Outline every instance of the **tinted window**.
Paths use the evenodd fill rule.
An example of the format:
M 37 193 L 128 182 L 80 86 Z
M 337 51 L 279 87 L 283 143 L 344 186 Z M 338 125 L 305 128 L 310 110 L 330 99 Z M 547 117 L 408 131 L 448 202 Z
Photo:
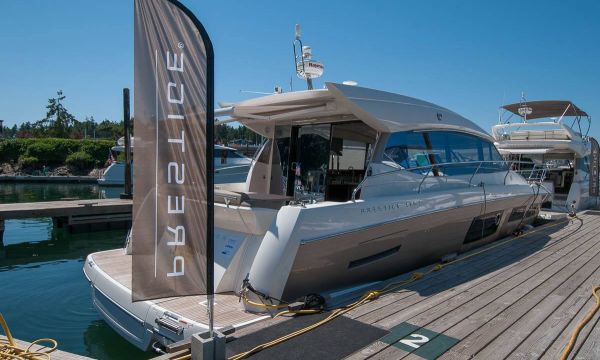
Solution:
M 386 159 L 393 161 L 407 169 L 427 166 L 433 164 L 458 163 L 486 161 L 502 161 L 502 157 L 492 143 L 484 139 L 471 135 L 458 132 L 433 131 L 429 132 L 399 132 L 391 135 L 386 146 L 385 155 Z M 495 171 L 499 168 L 504 169 L 504 163 L 492 164 L 488 163 L 482 164 L 477 164 L 456 166 L 452 165 L 443 165 L 440 170 L 449 175 L 474 172 L 470 167 L 481 167 L 478 171 L 483 172 Z
M 385 154 L 387 159 L 395 162 L 405 168 L 412 168 L 429 165 L 428 150 L 424 140 L 423 133 L 411 132 L 399 132 L 391 135 L 386 146 Z

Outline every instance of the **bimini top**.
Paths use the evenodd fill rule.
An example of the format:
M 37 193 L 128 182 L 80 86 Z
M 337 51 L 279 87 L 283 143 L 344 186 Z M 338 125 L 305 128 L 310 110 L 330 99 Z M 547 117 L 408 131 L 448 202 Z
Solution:
M 522 116 L 519 112 L 520 107 L 521 108 L 527 107 L 531 109 L 531 113 L 526 115 L 527 119 L 532 119 L 567 116 L 588 116 L 586 112 L 583 111 L 570 101 L 560 100 L 547 100 L 545 101 L 529 101 L 521 103 L 517 103 L 501 106 L 506 110 L 518 116 Z
M 471 133 L 480 137 L 491 139 L 484 130 L 469 120 L 446 108 L 421 100 L 388 92 L 361 87 L 331 83 L 326 83 L 326 89 L 276 94 L 243 101 L 226 108 L 215 110 L 217 117 L 228 115 L 230 119 L 219 121 L 221 123 L 235 121 L 240 122 L 262 135 L 270 136 L 268 124 L 289 124 L 296 125 L 337 122 L 342 121 L 360 120 L 379 132 L 388 133 L 413 130 L 447 129 Z

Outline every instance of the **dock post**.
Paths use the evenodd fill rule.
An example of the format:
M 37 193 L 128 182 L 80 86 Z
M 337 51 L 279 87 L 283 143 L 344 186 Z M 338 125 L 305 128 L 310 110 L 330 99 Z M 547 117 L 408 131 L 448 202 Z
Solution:
M 3 238 L 5 227 L 5 221 L 4 219 L 0 219 L 0 245 L 3 244 Z
M 125 157 L 124 180 L 125 178 L 124 189 L 124 193 L 120 194 L 120 199 L 132 199 L 132 187 L 131 164 L 130 124 L 130 97 L 128 88 L 123 88 L 123 99 L 124 121 L 124 137 Z
M 221 332 L 214 330 L 213 333 L 213 337 L 210 337 L 209 331 L 193 334 L 191 340 L 191 352 L 192 360 L 225 360 L 225 341 L 226 337 Z

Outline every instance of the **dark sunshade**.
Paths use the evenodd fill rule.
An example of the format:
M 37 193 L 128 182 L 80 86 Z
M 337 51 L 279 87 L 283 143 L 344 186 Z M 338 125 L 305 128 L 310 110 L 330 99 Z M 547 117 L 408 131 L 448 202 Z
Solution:
M 533 119 L 551 117 L 559 117 L 563 115 L 566 116 L 588 116 L 587 113 L 582 110 L 570 101 L 560 100 L 551 100 L 547 101 L 530 101 L 523 103 L 517 103 L 501 106 L 505 109 L 517 115 L 521 116 L 518 109 L 522 107 L 527 107 L 531 108 L 531 113 L 526 115 L 527 119 Z

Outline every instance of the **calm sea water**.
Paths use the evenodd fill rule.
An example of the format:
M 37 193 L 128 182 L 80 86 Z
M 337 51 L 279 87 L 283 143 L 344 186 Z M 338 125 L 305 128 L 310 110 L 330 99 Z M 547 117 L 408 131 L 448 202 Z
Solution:
M 14 337 L 31 341 L 39 338 L 50 337 L 59 341 L 59 349 L 99 359 L 146 359 L 154 355 L 142 352 L 124 340 L 102 321 L 92 305 L 89 286 L 82 271 L 83 263 L 87 254 L 97 251 L 119 248 L 123 246 L 126 230 L 116 230 L 71 234 L 66 229 L 54 229 L 50 218 L 6 221 L 4 240 L 0 245 L 0 311 L 6 319 Z M 0 203 L 61 200 L 67 198 L 89 199 L 107 197 L 118 197 L 122 188 L 100 188 L 96 185 L 86 184 L 22 184 L 0 183 Z

